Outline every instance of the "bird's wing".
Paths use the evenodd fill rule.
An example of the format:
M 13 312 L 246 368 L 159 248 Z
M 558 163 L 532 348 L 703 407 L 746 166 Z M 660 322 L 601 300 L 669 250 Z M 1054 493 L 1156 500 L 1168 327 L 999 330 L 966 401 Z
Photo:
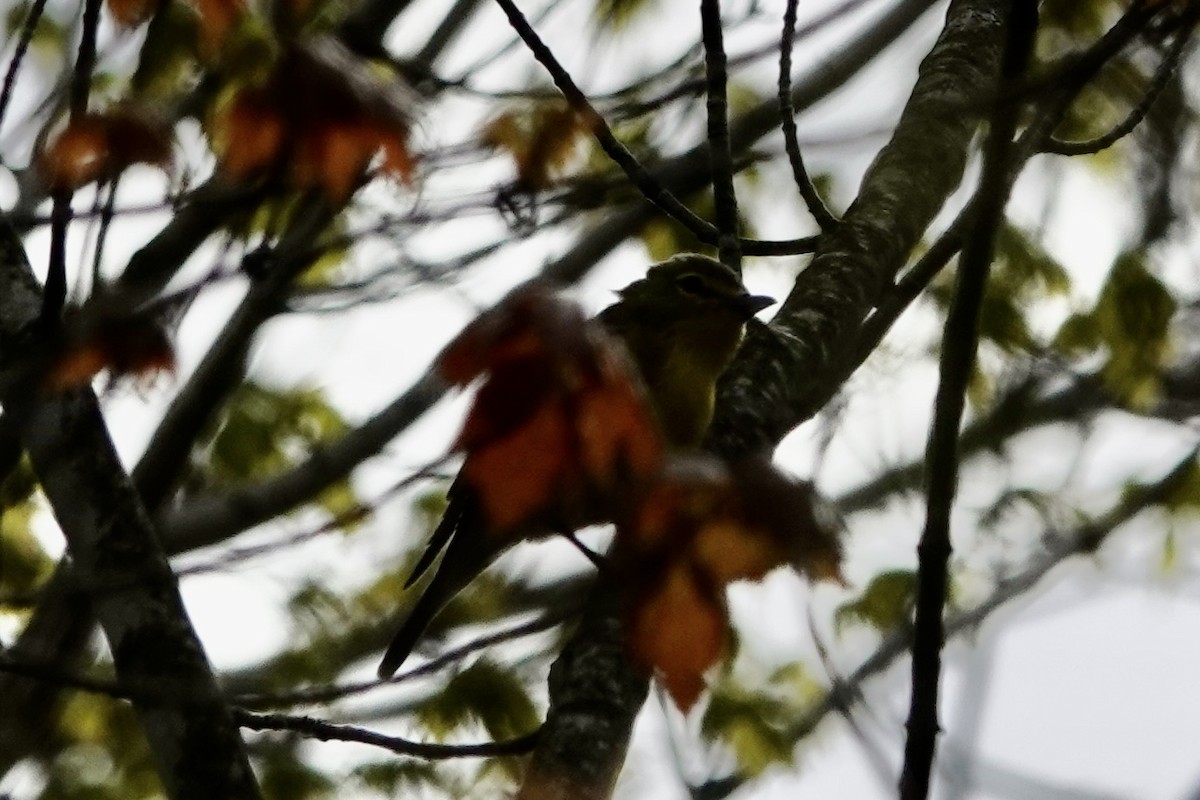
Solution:
M 445 554 L 432 578 L 401 625 L 385 653 L 378 670 L 380 678 L 390 678 L 407 658 L 435 616 L 499 554 L 501 547 L 494 538 L 485 534 L 482 512 L 476 497 L 466 486 L 457 481 L 450 489 L 450 504 L 406 584 L 407 589 L 427 572 L 444 549 Z

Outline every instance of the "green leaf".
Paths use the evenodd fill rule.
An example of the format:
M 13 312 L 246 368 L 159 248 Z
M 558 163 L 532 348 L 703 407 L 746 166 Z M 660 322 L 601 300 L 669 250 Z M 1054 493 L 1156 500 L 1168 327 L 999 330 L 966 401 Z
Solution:
M 1157 399 L 1161 368 L 1168 353 L 1170 323 L 1176 309 L 1175 299 L 1164 285 L 1149 272 L 1140 258 L 1131 253 L 1118 257 L 1093 312 L 1102 338 L 1109 350 L 1109 359 L 1102 372 L 1107 385 L 1133 407 L 1143 407 Z
M 701 722 L 701 733 L 707 740 L 724 742 L 732 749 L 742 770 L 751 776 L 759 774 L 772 765 L 791 762 L 793 744 L 783 732 L 783 722 L 791 715 L 792 705 L 768 693 L 751 691 L 731 678 L 718 682 L 712 689 L 710 702 Z
M 978 324 L 981 339 L 993 342 L 1006 352 L 1028 351 L 1033 343 L 1032 336 L 1026 323 L 1024 314 L 1013 294 L 1002 294 L 998 292 L 987 292 L 981 305 Z
M 198 450 L 208 457 L 198 464 L 194 480 L 226 486 L 261 480 L 277 474 L 305 457 L 321 444 L 340 438 L 349 427 L 339 413 L 328 404 L 322 392 L 316 389 L 275 390 L 248 381 L 235 391 L 216 430 Z M 352 510 L 359 504 L 348 481 L 341 481 L 323 492 L 317 501 L 335 516 Z
M 1010 295 L 1015 303 L 1046 294 L 1063 295 L 1070 291 L 1071 283 L 1069 275 L 1063 266 L 1016 226 L 1005 225 L 998 231 L 996 243 L 996 255 L 997 263 L 991 275 L 991 287 Z
M 397 758 L 386 761 L 369 763 L 361 765 L 354 770 L 352 775 L 366 787 L 389 797 L 408 796 L 410 792 L 420 791 L 428 787 L 443 788 L 444 784 L 435 765 L 421 760 L 404 758 Z
M 1163 500 L 1162 504 L 1167 510 L 1175 513 L 1186 512 L 1194 513 L 1200 510 L 1200 466 L 1194 460 L 1182 475 L 1175 480 Z
M 163 4 L 149 23 L 137 66 L 131 80 L 132 93 L 149 99 L 173 97 L 184 89 L 198 74 L 197 51 L 198 17 L 191 4 L 172 2 Z
M 299 742 L 294 739 L 286 739 L 281 742 L 266 740 L 258 742 L 255 751 L 256 771 L 264 798 L 268 800 L 317 800 L 336 796 L 336 785 L 326 775 L 307 764 L 299 750 Z
M 0 511 L 0 590 L 0 597 L 30 597 L 48 579 L 54 568 L 55 560 L 49 556 L 33 533 L 30 522 L 37 511 L 37 505 L 31 500 L 26 500 L 14 505 L 5 504 Z
M 865 624 L 885 633 L 908 623 L 914 607 L 917 583 L 917 575 L 913 570 L 897 569 L 882 572 L 874 576 L 858 598 L 841 605 L 835 612 L 835 625 L 839 632 L 849 623 Z
M 419 720 L 435 737 L 443 739 L 461 727 L 474 722 L 481 723 L 494 740 L 499 741 L 522 736 L 536 729 L 540 723 L 540 718 L 524 686 L 512 671 L 484 657 L 453 677 L 443 690 L 423 704 L 418 713 Z
M 1066 319 L 1057 333 L 1053 343 L 1054 347 L 1068 355 L 1081 355 L 1095 350 L 1101 343 L 1101 333 L 1094 317 L 1090 314 L 1083 314 L 1075 313 Z
M 592 16 L 593 21 L 598 30 L 610 33 L 616 33 L 628 26 L 634 19 L 658 5 L 658 0 L 596 0 Z

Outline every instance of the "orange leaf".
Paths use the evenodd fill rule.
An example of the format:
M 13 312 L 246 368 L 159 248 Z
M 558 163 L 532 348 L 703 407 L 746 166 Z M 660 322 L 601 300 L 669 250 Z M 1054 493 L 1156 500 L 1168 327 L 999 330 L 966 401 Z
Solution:
M 115 22 L 122 27 L 127 28 L 137 27 L 151 18 L 158 4 L 152 0 L 107 0 L 107 7 Z
M 626 368 L 622 373 L 609 376 L 604 385 L 583 393 L 578 403 L 576 423 L 581 444 L 584 467 L 593 481 L 603 487 L 608 487 L 618 478 L 626 475 L 645 477 L 657 471 L 661 465 L 663 456 L 662 443 L 645 398 L 631 368 Z
M 755 530 L 772 542 L 780 560 L 813 579 L 843 582 L 840 569 L 842 557 L 841 537 L 843 526 L 834 509 L 818 494 L 810 483 L 788 477 L 775 468 L 767 458 L 754 458 L 738 463 L 733 469 L 741 509 L 740 518 L 746 527 Z
M 461 472 L 478 493 L 492 528 L 504 530 L 524 522 L 549 504 L 569 467 L 570 452 L 569 427 L 562 409 L 554 404 L 544 404 L 527 423 L 506 437 L 469 454 Z
M 335 203 L 344 202 L 354 192 L 363 176 L 377 148 L 368 127 L 358 123 L 328 125 L 322 132 L 309 132 L 304 135 L 314 137 L 318 161 L 315 167 L 316 183 L 324 189 L 328 197 Z
M 411 184 L 414 176 L 416 160 L 409 145 L 409 138 L 407 130 L 396 130 L 380 125 L 376 135 L 384 156 L 382 171 L 406 184 Z
M 156 320 L 145 316 L 109 317 L 88 320 L 82 323 L 69 321 L 66 343 L 52 364 L 46 378 L 47 385 L 54 390 L 68 389 L 85 384 L 101 371 L 107 368 L 115 379 L 127 376 L 149 376 L 164 372 L 173 372 L 175 365 L 174 350 L 165 332 Z
M 130 109 L 123 109 L 102 115 L 116 170 L 122 170 L 135 163 L 149 164 L 164 168 L 169 167 L 172 157 L 172 139 L 170 129 L 164 122 L 149 115 Z
M 734 520 L 718 518 L 701 525 L 693 541 L 693 557 L 720 586 L 741 579 L 759 580 L 768 572 L 786 562 L 776 542 Z
M 728 635 L 726 613 L 721 597 L 699 581 L 697 576 L 686 564 L 677 564 L 666 573 L 661 582 L 632 605 L 627 625 L 629 650 L 635 659 L 656 674 L 679 708 L 685 712 L 691 709 L 705 687 L 704 673 L 716 663 L 724 651 Z
M 167 167 L 171 158 L 171 135 L 167 127 L 145 115 L 130 109 L 121 109 L 109 112 L 85 114 L 73 119 L 51 140 L 39 159 L 39 166 L 51 190 L 74 189 L 103 178 L 111 178 L 134 163 L 144 163 Z
M 199 13 L 200 19 L 200 28 L 203 49 L 209 54 L 217 53 L 245 9 L 245 0 L 192 0 Z
M 218 134 L 221 170 L 232 179 L 242 180 L 266 170 L 273 165 L 281 153 L 285 134 L 285 122 L 271 102 L 268 92 L 260 88 L 243 89 L 217 116 L 215 127 Z
M 69 123 L 57 136 L 52 139 L 41 155 L 39 165 L 48 186 L 52 190 L 75 189 L 94 181 L 110 170 L 111 156 L 107 134 L 100 119 L 94 116 L 85 116 Z
M 470 452 L 507 434 L 525 422 L 542 407 L 550 401 L 555 389 L 552 365 L 544 357 L 528 357 L 504 363 L 492 372 L 477 394 L 462 430 L 452 449 Z

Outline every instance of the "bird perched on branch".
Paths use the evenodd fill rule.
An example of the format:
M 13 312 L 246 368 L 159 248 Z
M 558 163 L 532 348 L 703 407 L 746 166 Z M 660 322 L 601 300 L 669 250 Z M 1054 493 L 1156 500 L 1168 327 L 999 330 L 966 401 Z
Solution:
M 750 294 L 735 271 L 709 257 L 688 253 L 652 266 L 644 277 L 619 290 L 619 301 L 603 310 L 597 318 L 607 331 L 622 342 L 640 374 L 665 444 L 673 450 L 694 450 L 701 444 L 713 415 L 716 382 L 731 361 L 743 337 L 746 323 L 753 315 L 774 302 L 772 298 Z M 378 671 L 381 677 L 390 677 L 403 663 L 435 615 L 498 555 L 503 546 L 485 535 L 487 524 L 482 506 L 470 487 L 460 477 L 450 489 L 448 507 L 405 587 L 415 584 L 445 550 L 437 571 L 387 649 Z

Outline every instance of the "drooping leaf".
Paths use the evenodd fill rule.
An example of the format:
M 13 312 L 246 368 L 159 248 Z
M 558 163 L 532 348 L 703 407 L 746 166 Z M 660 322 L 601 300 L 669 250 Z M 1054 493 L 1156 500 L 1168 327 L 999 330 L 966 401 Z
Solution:
M 916 574 L 913 570 L 897 569 L 882 572 L 874 576 L 857 598 L 841 605 L 835 613 L 835 625 L 839 631 L 851 622 L 869 625 L 884 634 L 908 623 L 915 606 L 916 586 Z
M 627 627 L 631 656 L 658 677 L 682 710 L 690 709 L 704 688 L 704 675 L 721 659 L 728 639 L 729 624 L 723 589 L 734 580 L 758 580 L 775 567 L 790 565 L 814 579 L 840 580 L 840 521 L 821 503 L 810 486 L 782 475 L 766 459 L 751 459 L 728 468 L 711 457 L 674 457 L 660 476 L 643 487 L 630 517 L 619 525 L 612 566 L 628 588 Z
M 577 305 L 558 299 L 544 286 L 532 284 L 517 289 L 467 327 L 438 357 L 438 370 L 447 381 L 461 385 L 485 376 L 453 449 L 466 453 L 461 475 L 479 496 L 493 534 L 527 530 L 530 520 L 544 520 L 552 526 L 578 527 L 602 519 L 611 519 L 622 494 L 613 490 L 659 470 L 663 446 L 638 378 L 623 350 L 597 323 L 585 319 Z
M 171 165 L 173 142 L 170 129 L 161 121 L 142 110 L 130 108 L 118 108 L 106 112 L 88 113 L 68 122 L 64 128 L 49 140 L 38 159 L 38 167 L 50 189 L 75 189 L 97 180 L 110 180 L 132 165 L 142 163 L 166 169 Z
M 510 670 L 487 659 L 481 659 L 454 676 L 443 689 L 421 706 L 417 714 L 423 725 L 438 738 L 444 738 L 466 725 L 476 723 L 482 724 L 492 738 L 497 741 L 515 738 L 535 730 L 540 723 L 540 718 L 520 679 Z
M 319 187 L 336 203 L 344 203 L 363 181 L 369 164 L 381 157 L 383 173 L 406 182 L 411 180 L 415 162 L 409 139 L 416 102 L 400 90 L 396 76 L 383 76 L 365 62 L 340 63 L 351 57 L 338 50 L 336 58 L 318 47 L 319 42 L 308 47 L 292 44 L 282 51 L 265 76 L 251 75 L 238 87 L 220 98 L 213 112 L 210 129 L 222 172 L 234 180 L 249 180 L 276 175 L 297 188 Z
M 525 106 L 513 107 L 495 116 L 485 124 L 480 136 L 482 143 L 492 148 L 505 150 L 513 157 L 516 168 L 518 189 L 533 192 L 544 189 L 553 178 L 563 174 L 573 160 L 573 156 L 582 155 L 581 144 L 590 131 L 595 122 L 562 101 L 540 101 Z
M 787 739 L 783 732 L 783 723 L 792 709 L 789 704 L 768 692 L 752 691 L 731 678 L 722 681 L 713 687 L 710 701 L 701 723 L 701 732 L 708 740 L 725 742 L 733 751 L 742 771 L 751 776 L 760 774 L 772 765 L 791 763 L 794 744 Z
M 120 314 L 90 313 L 86 311 L 79 314 L 69 314 L 64 325 L 64 332 L 44 380 L 49 389 L 59 391 L 86 384 L 101 371 L 107 370 L 114 380 L 129 377 L 151 379 L 163 373 L 173 373 L 175 366 L 174 348 L 160 320 L 149 314 Z

